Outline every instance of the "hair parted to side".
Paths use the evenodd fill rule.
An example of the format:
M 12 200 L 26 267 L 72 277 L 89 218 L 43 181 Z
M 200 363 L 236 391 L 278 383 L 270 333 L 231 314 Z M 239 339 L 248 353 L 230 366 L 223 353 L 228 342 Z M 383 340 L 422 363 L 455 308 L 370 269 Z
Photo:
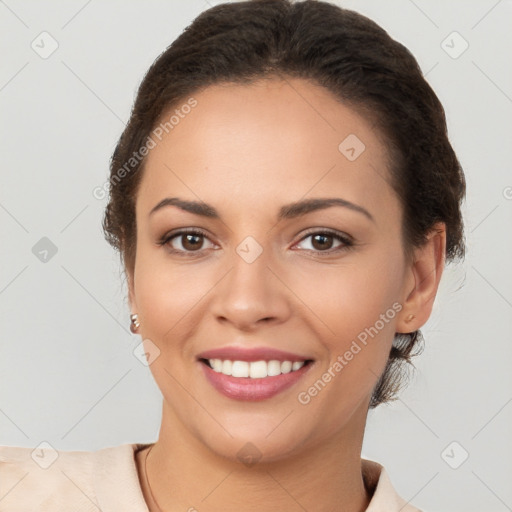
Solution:
M 465 257 L 465 247 L 461 207 L 466 188 L 464 174 L 448 138 L 444 108 L 424 77 L 417 62 L 408 49 L 393 39 L 375 22 L 353 11 L 319 0 L 250 0 L 217 5 L 201 13 L 155 61 L 148 70 L 138 90 L 129 121 L 118 142 L 110 162 L 110 196 L 102 223 L 107 241 L 120 252 L 122 262 L 128 274 L 134 272 L 136 237 L 135 202 L 146 159 L 135 162 L 121 180 L 118 172 L 146 142 L 152 131 L 171 110 L 205 87 L 223 82 L 246 85 L 265 77 L 302 78 L 324 87 L 343 103 L 352 108 L 372 123 L 386 143 L 391 184 L 400 199 L 403 209 L 403 252 L 409 260 L 414 248 L 421 246 L 436 222 L 445 222 L 447 235 L 446 262 Z M 423 337 L 420 330 L 406 334 L 396 334 L 386 367 L 372 394 L 370 408 L 394 399 L 407 380 L 407 363 L 422 350 Z

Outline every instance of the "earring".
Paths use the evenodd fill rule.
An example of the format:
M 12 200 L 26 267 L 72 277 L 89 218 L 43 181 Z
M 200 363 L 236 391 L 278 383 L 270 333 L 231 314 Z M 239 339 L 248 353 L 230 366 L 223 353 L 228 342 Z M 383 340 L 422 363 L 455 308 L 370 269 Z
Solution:
M 138 315 L 136 314 L 131 314 L 130 317 L 131 321 L 130 328 L 131 332 L 135 334 L 136 333 L 138 328 L 140 325 L 140 323 L 138 319 Z
M 410 314 L 406 317 L 405 322 L 407 323 L 411 322 L 415 317 L 415 315 L 414 314 Z

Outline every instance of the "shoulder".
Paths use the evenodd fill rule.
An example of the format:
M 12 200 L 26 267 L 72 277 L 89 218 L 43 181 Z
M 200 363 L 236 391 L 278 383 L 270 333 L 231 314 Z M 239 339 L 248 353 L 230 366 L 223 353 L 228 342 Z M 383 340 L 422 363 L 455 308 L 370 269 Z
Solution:
M 2 505 L 7 510 L 14 512 L 30 509 L 32 507 L 40 507 L 45 510 L 56 510 L 60 506 L 70 503 L 81 505 L 77 510 L 87 510 L 87 495 L 94 503 L 94 494 L 91 482 L 93 452 L 65 451 L 54 450 L 47 442 L 39 448 L 0 446 L 0 495 L 3 496 Z M 89 500 L 90 510 L 94 509 L 93 504 Z
M 100 506 L 102 488 L 100 483 L 106 473 L 117 475 L 116 469 L 123 468 L 126 474 L 133 477 L 134 463 L 134 450 L 139 444 L 125 444 L 94 451 L 69 451 L 57 450 L 47 443 L 42 443 L 36 448 L 12 446 L 0 446 L 0 494 L 3 498 L 0 504 L 0 509 L 12 512 L 41 509 L 50 512 L 63 510 L 63 507 L 72 505 L 77 512 L 97 511 Z
M 423 512 L 402 498 L 395 489 L 385 468 L 380 464 L 374 461 L 367 459 L 361 459 L 362 463 L 362 472 L 365 485 L 372 494 L 372 497 L 369 505 L 365 512 Z

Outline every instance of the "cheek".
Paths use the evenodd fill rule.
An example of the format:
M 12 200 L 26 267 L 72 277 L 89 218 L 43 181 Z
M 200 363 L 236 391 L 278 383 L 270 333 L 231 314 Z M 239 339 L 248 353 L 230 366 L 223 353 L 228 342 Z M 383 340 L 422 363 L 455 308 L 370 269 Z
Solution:
M 187 339 L 192 338 L 195 331 L 198 327 L 197 316 L 198 309 L 202 307 L 202 302 L 218 278 L 217 274 L 213 273 L 206 268 L 192 263 L 180 265 L 171 264 L 162 253 L 162 248 L 155 251 L 143 249 L 138 255 L 135 270 L 135 292 L 138 311 L 141 323 L 140 334 L 154 341 L 162 351 L 169 350 L 192 350 L 187 343 Z
M 379 331 L 386 335 L 392 334 L 397 309 L 392 307 L 399 296 L 402 274 L 399 258 L 391 256 L 387 265 L 381 263 L 383 258 L 374 258 L 374 262 L 367 258 L 358 258 L 357 262 L 335 267 L 325 267 L 302 278 L 300 284 L 297 280 L 294 288 L 300 296 L 307 297 L 307 305 L 324 326 L 325 337 L 331 350 L 343 350 L 345 344 L 378 322 Z M 380 321 L 381 315 L 385 315 L 385 326 Z
M 180 272 L 170 272 L 168 267 L 156 253 L 162 249 L 152 250 L 141 249 L 137 255 L 134 278 L 136 300 L 141 323 L 144 328 L 142 332 L 147 336 L 159 339 L 183 316 L 186 305 L 192 299 L 193 291 L 184 284 L 185 276 Z
M 325 404 L 337 405 L 328 414 L 345 414 L 342 404 L 349 409 L 367 396 L 371 392 L 387 361 L 395 332 L 396 317 L 402 306 L 397 302 L 402 276 L 402 262 L 395 252 L 390 251 L 371 258 L 361 258 L 354 264 L 324 270 L 322 275 L 315 275 L 316 286 L 309 286 L 308 305 L 322 322 L 316 322 L 322 332 L 321 338 L 326 354 L 326 361 L 322 363 L 322 381 L 318 385 L 318 393 L 324 384 L 332 391 L 324 394 Z M 302 293 L 307 292 L 304 287 Z
M 366 273 L 351 272 L 349 277 L 340 276 L 338 281 L 331 279 L 323 290 L 324 296 L 332 297 L 332 300 L 317 303 L 317 310 L 321 319 L 329 326 L 328 334 L 321 338 L 326 354 L 326 360 L 321 362 L 321 367 L 314 377 L 305 383 L 297 399 L 312 416 L 322 417 L 324 435 L 331 435 L 339 431 L 356 411 L 360 411 L 361 406 L 369 397 L 385 367 L 389 354 L 395 331 L 394 326 L 396 316 L 401 307 L 394 299 L 394 283 L 387 278 L 383 278 L 377 283 Z

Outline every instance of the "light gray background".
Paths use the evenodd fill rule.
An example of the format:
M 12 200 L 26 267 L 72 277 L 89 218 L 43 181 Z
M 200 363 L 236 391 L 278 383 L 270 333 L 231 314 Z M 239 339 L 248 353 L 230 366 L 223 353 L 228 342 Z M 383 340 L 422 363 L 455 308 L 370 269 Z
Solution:
M 0 363 L 0 444 L 35 447 L 44 440 L 61 450 L 92 450 L 128 442 L 152 442 L 158 437 L 162 398 L 149 370 L 132 354 L 141 340 L 128 331 L 129 314 L 117 256 L 103 239 L 100 222 L 107 199 L 97 200 L 91 191 L 107 181 L 109 157 L 128 117 L 137 86 L 154 58 L 202 11 L 218 1 L 26 1 L 0 0 L 0 38 L 2 61 L 0 72 L 1 158 L 0 219 L 1 224 L 0 273 L 1 356 Z M 416 361 L 418 371 L 398 402 L 370 412 L 362 455 L 385 464 L 400 495 L 427 511 L 512 511 L 512 468 L 510 430 L 512 411 L 512 271 L 510 266 L 512 250 L 512 134 L 511 1 L 346 0 L 337 3 L 370 16 L 413 52 L 445 107 L 450 137 L 467 176 L 468 192 L 465 214 L 468 254 L 465 263 L 446 269 L 432 317 L 424 329 L 426 349 Z M 58 49 L 44 60 L 30 46 L 46 30 L 58 43 Z M 49 237 L 59 251 L 45 263 L 39 260 L 31 250 L 42 237 Z M 464 42 L 451 32 L 457 31 L 470 46 L 457 58 L 452 58 Z M 465 449 L 470 456 L 457 470 L 450 467 L 461 462 Z

